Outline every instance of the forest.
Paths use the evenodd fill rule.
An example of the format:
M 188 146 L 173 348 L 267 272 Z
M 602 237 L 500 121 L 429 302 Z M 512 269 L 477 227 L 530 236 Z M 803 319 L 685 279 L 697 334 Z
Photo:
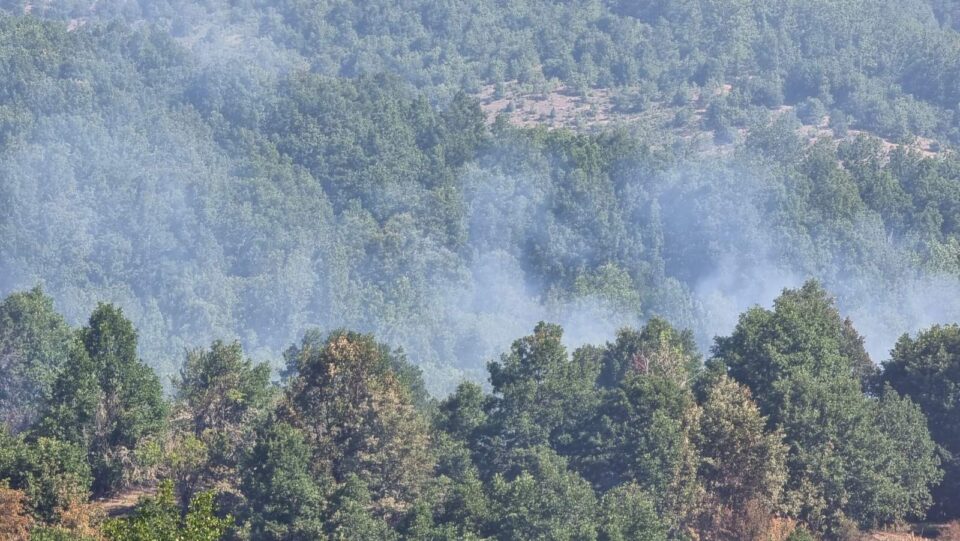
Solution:
M 819 283 L 810 280 L 797 289 L 785 289 L 770 308 L 756 306 L 741 315 L 731 335 L 719 337 L 705 360 L 691 334 L 655 317 L 639 328 L 624 327 L 604 343 L 567 349 L 560 325 L 541 322 L 486 367 L 489 386 L 467 381 L 439 401 L 428 394 L 420 371 L 402 353 L 366 333 L 311 330 L 283 353 L 284 369 L 273 376 L 268 364 L 252 362 L 238 342 L 217 342 L 188 352 L 166 398 L 158 375 L 137 357 L 138 333 L 119 307 L 100 303 L 82 327 L 72 329 L 40 288 L 7 296 L 0 307 L 4 369 L 0 463 L 0 532 L 4 539 L 77 540 L 388 540 L 501 539 L 505 540 L 856 539 L 859 532 L 927 517 L 948 518 L 960 515 L 960 419 L 955 415 L 960 374 L 960 325 L 937 326 L 899 340 L 882 368 L 871 362 L 858 332 Z M 132 489 L 142 496 L 132 509 L 105 506 L 102 499 Z
M 0 408 L 0 539 L 80 540 L 547 539 L 852 540 L 871 530 L 960 520 L 960 156 L 960 10 L 949 0 L 0 0 Z

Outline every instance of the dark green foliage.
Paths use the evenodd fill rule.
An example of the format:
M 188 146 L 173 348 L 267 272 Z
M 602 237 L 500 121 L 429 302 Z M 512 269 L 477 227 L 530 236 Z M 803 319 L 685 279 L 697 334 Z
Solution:
M 331 495 L 330 504 L 330 517 L 327 523 L 327 530 L 330 538 L 340 541 L 356 540 L 361 541 L 374 541 L 395 539 L 396 535 L 382 518 L 375 516 L 373 502 L 369 491 L 365 483 L 357 475 L 350 473 L 339 488 Z
M 144 439 L 158 434 L 164 426 L 166 409 L 159 380 L 155 373 L 138 359 L 137 352 L 137 335 L 132 325 L 116 307 L 100 304 L 90 318 L 87 326 L 81 330 L 54 388 L 47 410 L 39 424 L 39 433 L 64 440 L 86 449 L 94 478 L 93 491 L 97 494 L 108 494 L 120 488 L 126 483 L 124 463 L 129 461 L 131 454 Z
M 417 370 L 372 336 L 338 330 L 325 338 L 313 331 L 289 351 L 284 397 L 275 405 L 266 368 L 245 358 L 239 344 L 214 343 L 210 349 L 190 352 L 177 382 L 173 418 L 167 423 L 157 380 L 136 358 L 136 333 L 118 310 L 102 304 L 74 340 L 68 361 L 81 377 L 57 379 L 51 405 L 34 433 L 0 436 L 0 479 L 23 498 L 41 539 L 77 539 L 96 534 L 87 502 L 92 490 L 123 487 L 135 467 L 158 469 L 137 473 L 148 481 L 165 478 L 157 495 L 141 502 L 130 517 L 108 520 L 101 528 L 106 539 L 222 539 L 225 535 L 268 540 L 356 539 L 641 540 L 686 539 L 764 539 L 774 530 L 774 517 L 786 514 L 829 539 L 923 515 L 933 502 L 930 490 L 940 479 L 939 461 L 921 408 L 889 387 L 878 389 L 859 335 L 820 287 L 811 282 L 799 290 L 785 291 L 772 310 L 757 308 L 746 313 L 732 336 L 720 339 L 707 371 L 701 370 L 690 334 L 654 319 L 641 329 L 624 329 L 605 347 L 583 346 L 568 356 L 559 326 L 542 323 L 490 366 L 492 394 L 468 382 L 431 410 L 434 431 L 429 432 L 424 407 L 430 405 Z M 895 355 L 896 360 L 926 358 L 905 337 Z M 723 372 L 753 378 L 737 384 Z M 756 386 L 757 404 L 745 386 Z M 758 371 L 743 372 L 749 360 Z M 891 362 L 886 379 L 897 374 Z
M 869 372 L 855 333 L 840 317 L 826 293 L 816 283 L 808 283 L 798 290 L 787 290 L 776 300 L 772 311 L 756 307 L 744 315 L 732 336 L 718 339 L 713 362 L 723 363 L 732 377 L 749 386 L 756 397 L 763 413 L 783 432 L 789 448 L 787 500 L 814 530 L 837 536 L 851 525 L 870 528 L 908 518 L 921 518 L 930 504 L 930 488 L 938 483 L 941 476 L 933 442 L 924 427 L 924 418 L 915 405 L 888 392 L 877 399 L 866 394 L 862 379 Z
M 6 479 L 11 488 L 19 490 L 25 494 L 30 511 L 41 520 L 53 521 L 72 504 L 81 503 L 87 500 L 93 480 L 85 449 L 77 445 L 43 437 L 30 441 L 11 436 L 4 431 L 0 431 L 0 479 Z
M 624 483 L 634 482 L 655 497 L 658 510 L 676 534 L 679 524 L 689 519 L 698 489 L 696 483 L 697 452 L 693 440 L 698 424 L 698 414 L 691 391 L 666 378 L 634 373 L 606 397 L 597 409 L 595 416 L 585 423 L 573 460 L 574 467 L 598 490 L 604 492 Z
M 435 425 L 449 435 L 462 441 L 472 441 L 477 435 L 478 430 L 485 427 L 488 419 L 487 411 L 488 399 L 480 385 L 474 383 L 464 382 L 457 387 L 456 391 L 440 403 L 435 421 Z
M 497 426 L 498 434 L 502 439 L 501 443 L 506 449 L 532 447 L 547 444 L 573 428 L 578 419 L 569 413 L 581 409 L 588 412 L 596 399 L 593 383 L 596 378 L 596 369 L 590 365 L 591 358 L 578 357 L 571 361 L 561 341 L 562 329 L 556 325 L 541 323 L 534 329 L 534 334 L 514 342 L 510 354 L 503 355 L 500 361 L 488 364 L 490 379 L 496 399 L 491 408 L 490 419 Z
M 317 477 L 310 467 L 312 456 L 311 449 L 302 433 L 288 424 L 271 420 L 258 430 L 252 447 L 240 467 L 242 493 L 248 501 L 248 519 L 251 524 L 251 535 L 256 539 L 303 541 L 315 539 L 321 536 L 324 528 L 325 501 L 333 481 L 321 476 Z
M 933 491 L 937 503 L 933 512 L 940 517 L 954 517 L 960 515 L 960 505 L 954 496 L 960 491 L 960 422 L 957 417 L 960 400 L 957 390 L 960 386 L 960 327 L 953 325 L 933 327 L 918 334 L 915 338 L 903 335 L 892 352 L 891 360 L 884 364 L 883 379 L 897 391 L 917 403 L 926 417 L 931 436 L 942 447 L 943 465 L 946 473 L 943 483 Z
M 508 477 L 498 475 L 491 481 L 491 499 L 494 506 L 493 519 L 489 527 L 496 538 L 506 541 L 529 541 L 537 539 L 576 540 L 592 540 L 597 538 L 596 498 L 588 483 L 575 473 L 567 470 L 565 461 L 551 450 L 543 448 L 532 448 L 515 457 L 519 470 Z
M 468 448 L 441 431 L 433 440 L 438 462 L 433 479 L 399 528 L 403 535 L 411 539 L 470 539 L 479 538 L 479 533 L 492 518 L 490 501 L 485 491 L 487 487 L 480 478 L 480 473 L 472 458 Z
M 605 493 L 600 503 L 600 522 L 598 540 L 603 541 L 659 541 L 667 539 L 667 529 L 658 515 L 652 498 L 635 484 L 627 484 L 615 488 Z
M 797 375 L 817 375 L 825 380 L 855 378 L 859 381 L 870 376 L 876 370 L 869 358 L 863 350 L 862 341 L 853 328 L 842 319 L 833 301 L 817 282 L 807 282 L 801 289 L 784 291 L 775 301 L 773 311 L 755 307 L 741 315 L 739 323 L 731 336 L 718 338 L 714 350 L 714 362 L 722 363 L 734 379 L 747 385 L 761 404 L 766 414 L 773 414 L 775 421 L 779 402 L 778 383 Z
M 882 349 L 883 335 L 929 319 L 923 301 L 950 299 L 960 267 L 960 162 L 949 146 L 960 141 L 960 11 L 944 0 L 571 1 L 202 0 L 0 0 L 0 282 L 3 293 L 44 283 L 67 319 L 38 288 L 0 303 L 0 424 L 0 481 L 25 494 L 40 537 L 74 537 L 66 508 L 135 483 L 170 479 L 132 515 L 106 526 L 108 539 L 217 539 L 229 525 L 235 539 L 735 539 L 766 540 L 775 515 L 804 523 L 793 538 L 835 537 L 924 515 L 944 464 L 947 481 L 933 494 L 936 513 L 955 516 L 959 446 L 955 432 L 956 328 L 940 327 L 899 343 L 882 379 L 867 353 Z M 493 94 L 513 117 L 549 98 L 585 107 L 572 129 L 514 128 L 504 114 L 490 125 L 479 101 Z M 800 276 L 818 278 L 839 297 L 837 305 L 816 282 L 784 292 L 772 308 L 738 312 Z M 276 393 L 264 358 L 273 360 L 310 325 L 359 331 L 309 332 L 286 353 Z M 728 329 L 703 371 L 697 349 Z M 565 325 L 538 324 L 531 335 L 509 342 L 541 318 Z M 175 384 L 168 412 L 159 382 Z M 70 331 L 103 298 L 85 328 Z M 490 359 L 488 389 L 462 380 L 480 381 Z M 553 103 L 551 121 L 562 122 L 564 107 Z M 853 314 L 869 343 L 839 311 Z M 840 142 L 814 129 L 828 125 Z

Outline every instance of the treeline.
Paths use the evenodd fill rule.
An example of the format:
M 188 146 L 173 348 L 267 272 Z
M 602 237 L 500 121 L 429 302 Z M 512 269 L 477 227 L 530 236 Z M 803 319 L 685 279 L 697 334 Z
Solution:
M 881 370 L 868 360 L 859 334 L 817 282 L 800 288 L 783 292 L 771 309 L 756 307 L 741 315 L 733 333 L 718 339 L 704 363 L 690 335 L 657 318 L 636 329 L 624 328 L 607 344 L 566 350 L 559 325 L 541 323 L 488 366 L 489 387 L 467 382 L 441 401 L 427 395 L 418 369 L 373 336 L 340 330 L 325 335 L 313 330 L 284 354 L 285 369 L 273 379 L 267 365 L 249 361 L 238 344 L 219 342 L 188 353 L 168 399 L 162 394 L 159 379 L 136 355 L 137 334 L 118 308 L 101 304 L 81 329 L 69 328 L 40 289 L 11 295 L 0 304 L 0 412 L 4 421 L 0 442 L 0 533 L 7 539 L 137 540 L 494 539 L 507 540 L 854 539 L 859 531 L 926 517 L 960 517 L 957 495 L 960 473 L 956 386 L 960 383 L 960 327 L 936 326 L 912 338 L 904 335 Z M 148 494 L 125 517 L 105 518 L 95 498 L 120 494 L 134 487 Z

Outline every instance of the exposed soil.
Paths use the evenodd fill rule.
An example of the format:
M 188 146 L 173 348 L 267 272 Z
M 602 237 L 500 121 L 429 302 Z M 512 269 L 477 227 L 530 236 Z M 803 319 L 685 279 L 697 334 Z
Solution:
M 107 516 L 112 518 L 125 516 L 131 513 L 139 501 L 143 497 L 153 496 L 157 493 L 155 488 L 147 488 L 140 487 L 129 489 L 111 498 L 97 500 L 96 503 L 104 513 Z
M 570 129 L 576 131 L 589 131 L 614 124 L 628 126 L 642 126 L 658 130 L 670 139 L 690 141 L 696 139 L 713 140 L 712 134 L 701 127 L 706 110 L 699 95 L 693 93 L 683 108 L 662 102 L 650 101 L 639 111 L 625 111 L 617 104 L 624 96 L 637 90 L 626 89 L 618 92 L 603 88 L 587 90 L 581 94 L 561 84 L 547 85 L 535 92 L 514 81 L 501 86 L 487 85 L 476 95 L 487 118 L 487 122 L 492 124 L 500 115 L 506 115 L 509 124 L 522 127 L 542 126 L 548 129 Z M 810 145 L 822 139 L 850 140 L 868 132 L 850 128 L 845 138 L 837 138 L 829 126 L 829 117 L 825 117 L 818 126 L 802 126 L 800 133 Z M 918 137 L 908 146 L 926 156 L 934 156 L 941 152 L 939 144 L 933 139 Z M 704 149 L 708 153 L 723 152 L 733 145 L 711 144 Z M 888 153 L 900 147 L 900 143 L 881 138 L 883 146 Z M 770 111 L 775 116 L 792 111 L 794 106 L 784 105 Z M 729 93 L 733 89 L 729 83 L 713 91 L 718 95 Z M 685 107 L 689 112 L 683 122 L 677 123 L 674 118 Z M 743 136 L 747 130 L 740 129 L 736 132 Z
M 934 539 L 941 541 L 960 541 L 960 522 L 953 522 L 948 524 L 917 524 L 887 531 L 872 532 L 861 537 L 860 541 L 918 541 Z

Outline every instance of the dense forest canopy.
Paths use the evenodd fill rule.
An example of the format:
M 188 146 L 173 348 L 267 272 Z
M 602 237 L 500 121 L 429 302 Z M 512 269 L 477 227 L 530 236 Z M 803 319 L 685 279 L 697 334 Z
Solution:
M 679 331 L 662 319 L 623 329 L 604 343 L 567 349 L 562 326 L 542 322 L 487 366 L 489 390 L 467 381 L 441 402 L 428 396 L 419 368 L 368 333 L 310 330 L 284 354 L 285 368 L 272 384 L 269 366 L 249 360 L 239 343 L 216 342 L 186 354 L 170 399 L 164 399 L 158 376 L 137 357 L 137 332 L 118 307 L 100 304 L 80 329 L 67 329 L 41 290 L 12 294 L 0 304 L 0 323 L 18 333 L 4 335 L 0 409 L 6 422 L 0 429 L 0 532 L 7 539 L 65 539 L 82 541 L 355 539 L 476 540 L 858 539 L 858 532 L 911 520 L 956 517 L 955 488 L 958 482 L 956 400 L 960 351 L 957 326 L 932 328 L 914 338 L 905 335 L 882 371 L 868 359 L 861 337 L 821 285 L 809 281 L 797 290 L 784 290 L 769 309 L 757 306 L 742 314 L 731 335 L 719 338 L 705 364 L 689 331 Z M 109 519 L 99 498 L 127 495 L 141 493 L 137 506 Z M 50 360 L 44 357 L 58 346 L 67 352 Z
M 182 351 L 215 338 L 239 338 L 257 359 L 272 359 L 308 327 L 362 329 L 404 349 L 425 371 L 433 392 L 448 393 L 464 375 L 481 379 L 480 366 L 541 318 L 567 323 L 569 344 L 602 339 L 620 326 L 659 316 L 694 330 L 701 348 L 733 326 L 736 313 L 814 275 L 825 283 L 864 330 L 871 355 L 882 360 L 901 332 L 957 318 L 958 163 L 950 148 L 954 140 L 956 34 L 944 5 L 913 2 L 893 7 L 879 2 L 616 3 L 612 2 L 320 2 L 114 2 L 4 2 L 2 125 L 0 273 L 4 293 L 44 284 L 70 322 L 77 323 L 102 299 L 120 304 L 141 330 L 141 352 L 169 384 Z M 472 96 L 482 85 L 507 83 L 536 92 L 555 87 L 613 89 L 623 108 L 657 107 L 673 112 L 663 124 L 622 125 L 573 133 L 490 125 Z M 811 145 L 801 125 L 827 121 L 834 135 Z M 909 142 L 915 136 L 936 137 L 941 151 L 920 153 Z M 678 122 L 707 137 L 663 137 L 664 128 Z
M 0 518 L 0 539 L 179 539 L 855 539 L 857 532 L 920 519 L 956 519 L 960 476 L 956 389 L 960 381 L 960 68 L 960 10 L 947 0 L 402 0 L 0 0 L 0 388 Z M 137 491 L 147 496 L 126 518 L 101 520 L 98 500 Z

